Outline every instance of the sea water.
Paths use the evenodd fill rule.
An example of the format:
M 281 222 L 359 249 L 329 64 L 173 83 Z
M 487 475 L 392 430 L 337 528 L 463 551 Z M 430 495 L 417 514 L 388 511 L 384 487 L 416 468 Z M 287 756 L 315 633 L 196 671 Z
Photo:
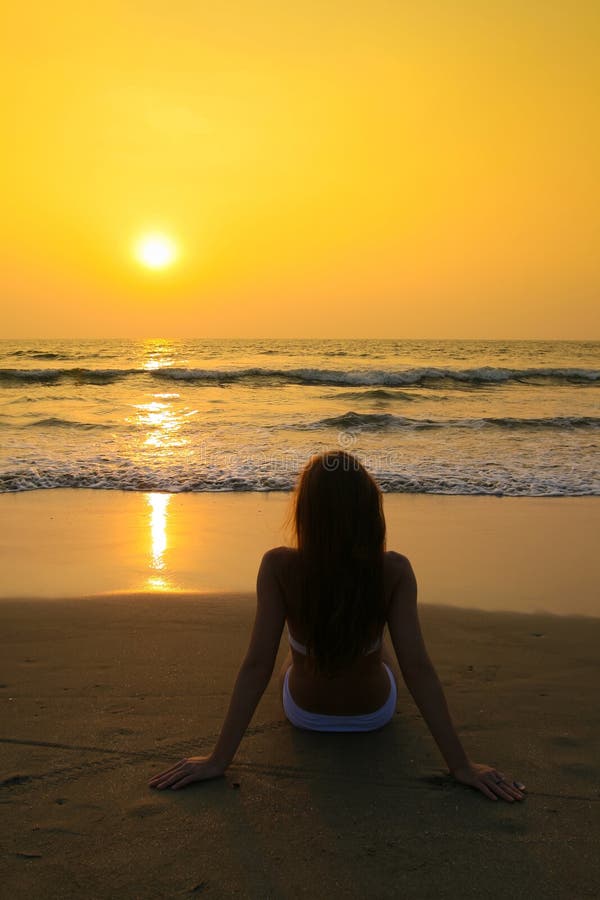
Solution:
M 156 340 L 0 340 L 0 493 L 62 487 L 178 492 L 290 490 L 305 460 L 318 451 L 342 448 L 353 453 L 369 468 L 386 492 L 523 496 L 576 496 L 600 494 L 598 439 L 600 428 L 600 342 L 376 340 Z

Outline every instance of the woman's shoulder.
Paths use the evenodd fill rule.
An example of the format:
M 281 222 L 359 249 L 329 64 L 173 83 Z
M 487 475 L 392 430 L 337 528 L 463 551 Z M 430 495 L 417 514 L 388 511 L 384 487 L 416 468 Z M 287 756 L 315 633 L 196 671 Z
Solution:
M 270 549 L 265 552 L 262 559 L 263 565 L 268 565 L 280 569 L 293 562 L 297 559 L 298 551 L 294 548 L 286 546 L 279 546 Z
M 295 595 L 294 587 L 297 583 L 298 572 L 297 567 L 298 551 L 292 547 L 280 546 L 266 551 L 262 558 L 261 569 L 267 568 L 271 576 L 276 580 L 283 591 L 287 608 Z
M 384 552 L 384 571 L 388 578 L 395 582 L 405 577 L 412 572 L 412 567 L 409 559 L 405 555 L 392 550 Z

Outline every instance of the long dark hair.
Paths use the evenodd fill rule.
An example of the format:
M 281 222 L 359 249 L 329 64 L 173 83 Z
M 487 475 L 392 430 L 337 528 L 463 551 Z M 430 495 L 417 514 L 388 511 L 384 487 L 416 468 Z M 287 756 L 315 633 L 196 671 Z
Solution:
M 383 559 L 386 531 L 381 492 L 377 484 L 357 458 L 345 451 L 333 450 L 313 456 L 300 474 L 294 497 L 293 520 L 300 564 L 299 571 L 300 602 L 298 614 L 313 667 L 321 673 L 330 675 L 350 664 L 374 641 L 385 624 L 386 614 L 383 584 Z

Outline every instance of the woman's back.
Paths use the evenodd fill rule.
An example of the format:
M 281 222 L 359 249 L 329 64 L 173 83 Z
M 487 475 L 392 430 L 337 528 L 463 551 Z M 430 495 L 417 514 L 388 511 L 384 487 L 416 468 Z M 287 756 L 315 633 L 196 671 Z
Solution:
M 310 712 L 333 715 L 359 715 L 369 713 L 383 705 L 389 693 L 389 677 L 382 663 L 383 635 L 375 635 L 374 648 L 368 647 L 369 652 L 360 653 L 350 665 L 345 666 L 333 674 L 324 674 L 315 669 L 310 656 L 294 647 L 294 642 L 306 647 L 307 639 L 303 624 L 301 583 L 301 559 L 297 550 L 287 547 L 279 547 L 271 552 L 282 591 L 286 613 L 287 624 L 294 641 L 290 643 L 293 665 L 289 679 L 290 690 L 299 706 Z M 383 562 L 385 606 L 389 605 L 394 587 L 398 580 L 398 554 L 385 553 Z

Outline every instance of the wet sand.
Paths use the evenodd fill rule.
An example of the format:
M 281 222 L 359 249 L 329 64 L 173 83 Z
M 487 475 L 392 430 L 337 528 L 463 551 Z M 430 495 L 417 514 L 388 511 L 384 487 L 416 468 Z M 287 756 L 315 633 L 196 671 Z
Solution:
M 0 597 L 35 596 L 72 597 L 118 591 L 253 592 L 260 558 L 267 548 L 290 542 L 285 522 L 291 495 L 278 493 L 168 494 L 61 489 L 0 496 Z M 384 495 L 389 547 L 410 557 L 419 583 L 422 602 L 483 609 L 600 616 L 600 556 L 596 548 L 600 524 L 599 498 L 508 498 L 418 495 Z
M 600 714 L 598 710 L 600 619 L 494 613 L 434 606 L 421 609 L 425 635 L 467 749 L 475 760 L 494 764 L 528 784 L 529 796 L 525 804 L 500 804 L 453 783 L 404 686 L 400 685 L 397 716 L 382 732 L 364 735 L 315 735 L 296 731 L 284 719 L 274 677 L 226 778 L 177 792 L 152 792 L 145 786 L 149 775 L 187 754 L 208 752 L 218 732 L 252 623 L 254 600 L 251 595 L 131 595 L 0 601 L 1 635 L 2 858 L 0 876 L 4 896 L 15 898 L 157 898 L 185 896 L 272 898 L 320 897 L 433 898 L 580 898 L 597 896 L 600 872 L 597 836 L 600 830 Z

